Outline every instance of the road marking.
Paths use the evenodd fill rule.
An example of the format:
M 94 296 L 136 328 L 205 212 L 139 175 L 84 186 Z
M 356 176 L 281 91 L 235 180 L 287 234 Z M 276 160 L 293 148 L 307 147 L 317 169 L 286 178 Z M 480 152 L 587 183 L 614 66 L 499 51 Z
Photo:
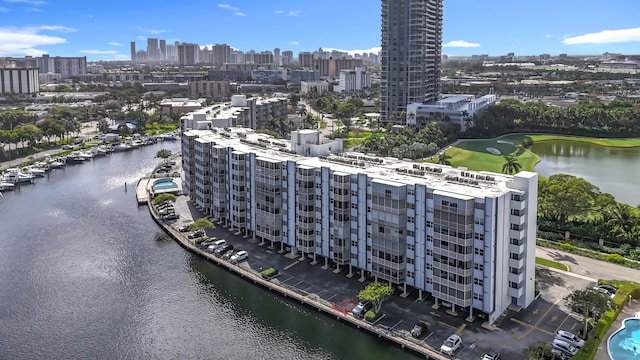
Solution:
M 462 332 L 465 328 L 467 324 L 465 323 L 464 323 L 456 330 L 455 334 L 458 335 L 462 333 Z
M 438 323 L 447 327 L 454 329 L 456 329 L 456 327 L 447 323 L 440 321 L 438 321 Z
M 284 270 L 287 270 L 300 263 L 300 262 L 296 260 L 292 263 L 284 267 Z

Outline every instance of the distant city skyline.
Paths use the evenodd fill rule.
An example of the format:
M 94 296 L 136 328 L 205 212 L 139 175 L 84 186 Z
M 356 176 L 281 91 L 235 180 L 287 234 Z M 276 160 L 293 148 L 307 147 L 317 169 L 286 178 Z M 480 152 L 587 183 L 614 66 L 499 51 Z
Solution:
M 259 52 L 278 48 L 295 52 L 336 49 L 352 53 L 377 52 L 381 46 L 380 0 L 359 0 L 341 1 L 331 0 L 303 2 L 290 0 L 257 2 L 248 0 L 211 2 L 196 0 L 181 3 L 113 0 L 107 4 L 93 7 L 68 1 L 62 3 L 43 0 L 0 0 L 0 13 L 4 22 L 0 25 L 0 57 L 50 54 L 54 56 L 86 56 L 88 60 L 130 60 L 130 41 L 135 41 L 138 49 L 146 48 L 146 38 L 165 39 L 168 45 L 177 41 L 198 44 L 202 46 L 224 43 L 245 52 L 252 50 Z M 517 56 L 548 54 L 595 55 L 606 53 L 639 54 L 640 30 L 636 17 L 640 4 L 637 0 L 614 0 L 598 5 L 576 0 L 496 0 L 488 2 L 476 1 L 444 0 L 444 11 L 442 53 L 451 56 L 467 56 L 477 54 L 497 56 L 513 52 Z

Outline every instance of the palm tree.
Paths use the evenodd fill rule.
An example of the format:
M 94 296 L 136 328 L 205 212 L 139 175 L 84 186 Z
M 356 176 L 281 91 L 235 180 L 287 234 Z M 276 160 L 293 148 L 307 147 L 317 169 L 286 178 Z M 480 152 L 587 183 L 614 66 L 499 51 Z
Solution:
M 511 155 L 504 155 L 505 162 L 502 166 L 502 173 L 508 174 L 512 174 L 517 173 L 521 170 L 522 167 L 517 158 L 514 154 L 509 154 Z
M 410 112 L 409 114 L 408 112 L 407 119 L 411 122 L 415 121 L 416 117 L 416 114 L 414 112 Z
M 443 153 L 439 155 L 437 162 L 438 164 L 451 166 L 451 164 L 450 159 L 453 158 L 449 155 L 445 153 Z

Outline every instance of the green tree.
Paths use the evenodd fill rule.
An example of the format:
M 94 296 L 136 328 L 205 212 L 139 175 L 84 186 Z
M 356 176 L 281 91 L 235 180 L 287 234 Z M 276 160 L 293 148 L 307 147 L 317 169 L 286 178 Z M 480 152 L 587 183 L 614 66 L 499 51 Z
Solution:
M 557 174 L 551 176 L 547 180 L 541 179 L 539 183 L 538 206 L 538 212 L 541 217 L 547 220 L 557 222 L 566 222 L 572 217 L 585 213 L 593 207 L 595 200 L 600 193 L 598 188 L 592 184 L 581 178 L 566 174 Z
M 371 301 L 374 307 L 373 309 L 375 313 L 379 313 L 383 302 L 391 295 L 393 294 L 394 290 L 389 284 L 380 282 L 375 282 L 368 285 L 358 293 L 358 299 Z
M 165 160 L 171 156 L 172 154 L 172 152 L 170 150 L 166 149 L 162 149 L 158 151 L 157 150 L 156 157 Z
M 438 158 L 437 163 L 442 165 L 446 165 L 450 166 L 451 165 L 451 161 L 450 163 L 451 156 L 445 153 L 442 153 Z
M 117 128 L 119 135 L 124 137 L 132 135 L 131 134 L 131 130 L 125 122 L 123 122 L 119 124 Z
M 504 155 L 505 162 L 502 166 L 502 172 L 508 174 L 512 174 L 517 173 L 521 170 L 521 166 L 522 167 L 517 158 L 514 154 L 509 154 L 511 155 Z
M 189 230 L 192 231 L 196 231 L 202 229 L 212 229 L 215 227 L 213 223 L 207 218 L 205 217 L 201 217 L 203 218 L 196 219 L 194 223 L 189 226 Z
M 588 319 L 594 317 L 599 317 L 608 308 L 609 297 L 607 294 L 591 288 L 589 288 L 582 290 L 576 290 L 570 294 L 565 298 L 565 302 L 570 309 L 583 317 L 584 322 L 583 337 L 586 336 L 588 329 Z
M 168 193 L 162 193 L 164 194 L 160 194 L 154 197 L 153 202 L 154 205 L 156 205 L 164 202 L 167 201 L 175 202 L 176 200 L 176 196 L 172 194 Z
M 100 120 L 99 120 L 97 125 L 98 129 L 101 133 L 105 133 L 109 131 L 109 121 L 104 118 Z

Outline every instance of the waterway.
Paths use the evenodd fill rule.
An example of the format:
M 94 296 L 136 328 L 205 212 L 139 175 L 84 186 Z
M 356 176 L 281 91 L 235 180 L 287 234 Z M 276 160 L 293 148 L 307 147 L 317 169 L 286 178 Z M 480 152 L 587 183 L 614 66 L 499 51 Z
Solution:
M 146 207 L 137 207 L 134 184 L 141 175 L 149 173 L 158 160 L 153 158 L 159 149 L 179 150 L 179 142 L 167 142 L 59 169 L 0 198 L 0 359 L 370 359 L 413 359 L 417 357 L 375 337 L 284 299 L 235 276 L 188 252 L 166 236 L 151 218 Z
M 640 172 L 640 147 L 626 148 L 608 147 L 590 143 L 566 140 L 537 142 L 530 149 L 542 159 L 535 167 L 535 171 L 546 177 L 556 174 L 563 173 L 583 178 L 596 186 L 603 192 L 609 193 L 615 196 L 616 200 L 635 206 L 640 204 L 640 192 L 638 188 Z

